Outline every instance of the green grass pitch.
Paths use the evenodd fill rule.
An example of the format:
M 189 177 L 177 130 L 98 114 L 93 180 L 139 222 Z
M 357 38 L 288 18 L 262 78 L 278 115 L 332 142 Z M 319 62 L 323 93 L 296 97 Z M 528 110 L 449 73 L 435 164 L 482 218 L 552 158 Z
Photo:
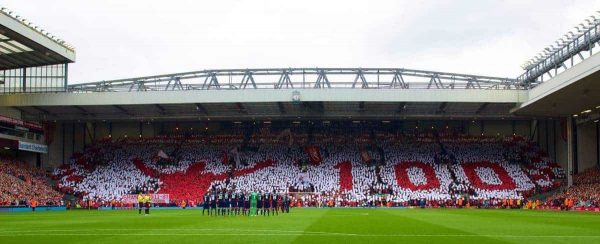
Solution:
M 153 210 L 151 216 L 139 216 L 136 210 L 44 212 L 28 213 L 0 213 L 0 243 L 83 243 L 87 244 L 100 243 L 288 243 L 469 243 L 600 243 L 600 214 L 590 213 L 514 210 L 435 209 L 305 209 L 292 209 L 290 214 L 267 217 L 260 216 L 252 217 L 239 216 L 221 217 L 201 216 L 201 210 Z

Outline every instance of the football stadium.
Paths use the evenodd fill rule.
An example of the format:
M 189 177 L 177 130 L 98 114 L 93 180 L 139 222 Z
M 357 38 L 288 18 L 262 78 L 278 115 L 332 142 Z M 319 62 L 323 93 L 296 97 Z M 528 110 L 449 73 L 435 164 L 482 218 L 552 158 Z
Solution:
M 0 8 L 0 243 L 431 243 L 600 243 L 600 82 L 600 27 L 600 12 L 593 11 L 574 28 L 549 46 L 539 45 L 542 52 L 522 65 L 523 73 L 515 78 L 396 67 L 286 67 L 211 69 L 103 80 L 104 73 L 93 74 L 99 81 L 85 82 L 69 79 L 76 62 L 76 48 L 23 17 L 14 9 Z

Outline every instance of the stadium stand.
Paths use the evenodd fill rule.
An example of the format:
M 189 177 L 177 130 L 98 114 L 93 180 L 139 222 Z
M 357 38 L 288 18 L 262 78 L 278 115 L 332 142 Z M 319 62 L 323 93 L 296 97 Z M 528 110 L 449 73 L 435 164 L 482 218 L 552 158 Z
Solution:
M 4 7 L 0 11 L 0 40 L 4 54 L 0 61 L 1 117 L 0 135 L 9 141 L 1 148 L 39 167 L 52 167 L 64 163 L 51 174 L 60 192 L 94 202 L 119 202 L 127 195 L 144 192 L 169 194 L 172 203 L 183 201 L 200 202 L 206 192 L 274 192 L 290 194 L 297 206 L 371 206 L 387 204 L 394 206 L 479 205 L 505 206 L 516 199 L 522 200 L 540 192 L 550 192 L 562 186 L 565 172 L 552 158 L 569 170 L 567 184 L 572 186 L 551 196 L 546 205 L 557 207 L 598 207 L 599 173 L 598 168 L 570 177 L 600 162 L 600 103 L 596 95 L 580 100 L 580 92 L 595 95 L 600 72 L 588 73 L 590 67 L 599 67 L 600 59 L 594 48 L 600 39 L 600 19 L 595 17 L 576 27 L 576 34 L 569 32 L 568 41 L 562 40 L 523 66 L 525 72 L 517 79 L 400 68 L 299 68 L 215 69 L 72 84 L 68 80 L 68 65 L 75 61 L 75 48 Z M 42 204 L 57 204 L 63 196 L 48 185 L 43 172 L 5 158 L 0 169 L 0 205 L 20 205 L 37 196 Z M 252 131 L 242 129 L 212 133 L 212 126 L 219 128 L 225 124 L 290 123 L 305 123 L 311 120 L 341 120 L 346 124 L 388 123 L 393 129 L 404 130 L 420 123 L 438 126 L 445 120 L 475 136 L 451 132 L 402 131 L 396 132 L 365 128 L 360 131 L 347 127 L 272 130 L 267 127 Z M 211 134 L 158 136 L 180 123 L 192 124 L 193 128 L 211 128 Z M 513 134 L 528 134 L 528 140 Z M 534 144 L 542 145 L 552 156 Z M 141 138 L 126 138 L 128 133 Z
M 600 208 L 600 168 L 594 167 L 596 168 L 591 168 L 574 177 L 574 185 L 566 189 L 555 194 L 547 199 L 546 204 L 547 206 L 556 208 L 567 209 L 570 207 L 583 208 Z M 572 206 L 568 206 L 568 201 L 573 200 Z
M 63 195 L 52 188 L 54 187 L 48 184 L 48 174 L 41 169 L 28 166 L 26 163 L 20 161 L 8 159 L 0 159 L 0 206 L 21 206 L 28 205 L 32 199 L 43 205 L 62 205 Z
M 262 130 L 250 136 L 244 136 L 240 133 L 203 136 L 142 138 L 137 139 L 104 140 L 75 155 L 68 163 L 55 170 L 54 174 L 62 191 L 76 194 L 86 200 L 110 202 L 120 201 L 125 195 L 146 192 L 169 194 L 172 204 L 184 201 L 200 203 L 203 195 L 210 191 L 282 193 L 291 194 L 295 206 L 372 206 L 384 204 L 392 206 L 421 205 L 431 206 L 448 205 L 500 205 L 503 199 L 524 199 L 535 193 L 551 190 L 559 186 L 565 173 L 533 144 L 518 136 L 506 137 L 470 136 L 453 133 L 444 134 L 422 133 L 395 134 L 384 132 L 351 134 L 339 134 L 332 130 L 292 132 L 288 130 L 278 131 Z

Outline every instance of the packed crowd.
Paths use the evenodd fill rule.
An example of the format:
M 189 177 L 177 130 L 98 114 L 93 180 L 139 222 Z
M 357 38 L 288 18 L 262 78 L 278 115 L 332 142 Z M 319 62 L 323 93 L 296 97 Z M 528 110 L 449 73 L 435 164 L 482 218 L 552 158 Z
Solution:
M 600 208 L 600 168 L 596 167 L 585 170 L 574 177 L 574 185 L 553 195 L 547 199 L 546 205 L 552 207 L 560 208 L 564 210 L 581 207 L 582 208 Z
M 54 170 L 55 179 L 59 182 L 59 188 L 65 192 L 72 193 L 82 196 L 85 200 L 90 199 L 100 199 L 108 201 L 119 200 L 123 195 L 140 192 L 152 192 L 158 190 L 160 182 L 155 176 L 145 174 L 136 168 L 133 160 L 140 157 L 140 160 L 149 160 L 153 150 L 158 150 L 159 145 L 154 143 L 150 140 L 133 143 L 128 141 L 113 142 L 105 140 L 92 147 L 87 148 L 85 152 L 80 154 L 76 154 L 71 160 L 70 164 L 64 165 Z M 160 145 L 168 147 L 172 144 L 169 139 L 162 140 Z
M 33 201 L 42 205 L 61 205 L 63 194 L 55 190 L 48 182 L 48 174 L 39 168 L 31 167 L 23 162 L 17 160 L 7 159 L 0 159 L 0 206 L 23 206 L 28 205 Z
M 118 202 L 126 195 L 144 192 L 169 194 L 171 202 L 177 205 L 182 201 L 200 204 L 205 192 L 258 193 L 290 194 L 292 206 L 370 206 L 389 205 L 394 206 L 417 205 L 435 206 L 454 205 L 471 205 L 500 206 L 509 199 L 521 201 L 536 192 L 550 190 L 558 186 L 564 172 L 535 146 L 520 137 L 505 138 L 448 134 L 412 134 L 372 133 L 353 134 L 328 131 L 297 132 L 260 130 L 249 135 L 244 133 L 185 137 L 161 137 L 141 139 L 104 140 L 74 156 L 69 163 L 55 170 L 54 175 L 62 191 L 80 195 L 82 199 L 108 203 Z

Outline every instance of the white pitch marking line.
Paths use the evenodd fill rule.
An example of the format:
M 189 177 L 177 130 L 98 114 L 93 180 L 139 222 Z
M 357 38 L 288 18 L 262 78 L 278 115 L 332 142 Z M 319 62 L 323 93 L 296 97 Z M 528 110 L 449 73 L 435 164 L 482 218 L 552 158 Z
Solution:
M 259 229 L 199 229 L 187 228 L 185 229 L 78 229 L 70 230 L 66 229 L 30 230 L 0 230 L 0 235 L 15 234 L 38 234 L 50 232 L 75 232 L 78 234 L 87 235 L 87 233 L 80 233 L 82 232 L 113 231 L 183 231 L 198 231 L 202 232 L 209 231 L 225 231 L 229 232 L 233 231 L 244 232 L 263 232 L 284 233 L 309 234 L 332 235 L 356 235 L 351 233 L 320 232 L 303 231 L 295 230 L 281 230 Z M 142 233 L 113 233 L 116 235 L 140 234 Z M 221 234 L 215 233 L 209 233 L 205 235 L 219 235 Z M 190 233 L 188 234 L 196 235 L 203 234 L 201 233 Z M 246 235 L 243 233 L 232 233 L 238 235 Z M 167 235 L 169 234 L 155 233 L 158 235 Z M 187 233 L 178 233 L 181 235 L 185 235 Z M 69 233 L 65 233 L 62 235 L 69 235 Z M 260 235 L 262 234 L 256 233 L 250 233 Z M 96 233 L 92 233 L 89 235 L 93 235 Z M 113 235 L 107 233 L 105 235 Z M 103 235 L 106 233 L 99 233 Z M 232 234 L 231 232 L 226 234 Z
M 219 229 L 90 229 L 86 230 L 51 230 L 29 231 L 4 231 L 0 232 L 0 236 L 39 236 L 43 235 L 60 236 L 293 236 L 297 235 L 328 236 L 344 236 L 367 237 L 487 237 L 510 238 L 600 238 L 600 235 L 485 235 L 463 234 L 368 234 L 346 233 L 320 232 L 288 231 L 275 230 Z M 97 231 L 99 230 L 109 231 L 122 230 L 133 230 L 137 231 L 148 230 L 155 230 L 168 231 L 179 230 L 210 231 L 245 231 L 250 232 L 254 231 L 265 232 L 275 232 L 273 233 L 47 233 L 50 232 L 68 232 Z
M 75 236 L 296 236 L 296 234 L 286 233 L 262 233 L 264 234 L 256 233 L 224 233 L 220 234 L 212 233 L 189 233 L 185 234 L 181 233 L 122 233 L 113 234 L 93 233 L 86 234 L 84 233 L 27 233 L 25 234 L 0 234 L 0 236 Z M 345 234 L 325 233 L 321 234 L 311 233 L 302 233 L 302 235 L 321 236 L 329 236 L 338 235 L 360 237 L 489 237 L 512 238 L 600 238 L 600 236 L 535 236 L 491 235 L 435 235 L 437 234 L 429 235 L 396 235 L 392 234 L 388 235 L 352 234 L 351 233 Z

